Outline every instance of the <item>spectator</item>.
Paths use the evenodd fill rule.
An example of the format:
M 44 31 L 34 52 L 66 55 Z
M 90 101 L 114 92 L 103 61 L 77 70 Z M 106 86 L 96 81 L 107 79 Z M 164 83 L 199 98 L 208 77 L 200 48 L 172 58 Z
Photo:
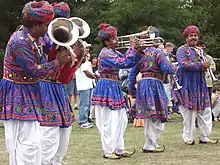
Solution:
M 86 56 L 83 60 L 81 65 L 79 69 L 77 70 L 76 75 L 76 83 L 79 94 L 80 99 L 79 108 L 79 124 L 81 128 L 90 128 L 94 126 L 90 123 L 89 123 L 88 119 L 91 103 L 91 94 L 93 87 L 93 79 L 96 79 L 96 77 L 92 70 L 91 62 L 88 60 L 88 56 Z

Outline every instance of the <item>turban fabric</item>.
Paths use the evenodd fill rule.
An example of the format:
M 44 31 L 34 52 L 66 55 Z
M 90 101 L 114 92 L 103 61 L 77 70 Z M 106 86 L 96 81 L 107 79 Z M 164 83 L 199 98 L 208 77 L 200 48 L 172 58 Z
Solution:
M 199 36 L 200 32 L 200 31 L 198 27 L 193 25 L 189 26 L 184 30 L 183 35 L 185 38 L 188 37 L 189 34 L 192 33 L 197 33 Z
M 54 9 L 55 15 L 67 18 L 70 18 L 70 8 L 68 4 L 64 2 L 59 2 L 61 3 L 55 3 L 51 5 L 55 8 Z
M 98 38 L 101 40 L 107 40 L 111 38 L 112 37 L 116 37 L 117 35 L 117 29 L 115 27 L 111 26 L 108 24 L 102 24 L 101 23 L 100 28 L 98 35 Z
M 33 1 L 28 3 L 24 6 L 22 13 L 22 19 L 27 21 L 36 22 L 48 23 L 52 21 L 54 17 L 54 10 L 52 6 L 46 1 L 42 1 L 38 2 Z

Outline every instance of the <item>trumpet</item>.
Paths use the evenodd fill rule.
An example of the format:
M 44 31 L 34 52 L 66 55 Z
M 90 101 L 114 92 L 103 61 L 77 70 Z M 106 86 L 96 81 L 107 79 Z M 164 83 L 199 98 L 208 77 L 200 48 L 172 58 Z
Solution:
M 164 39 L 160 37 L 156 37 L 156 34 L 157 32 L 159 36 L 159 32 L 155 29 L 157 28 L 153 26 L 149 26 L 148 29 L 142 32 L 132 34 L 128 35 L 121 36 L 117 37 L 118 41 L 118 43 L 119 47 L 117 49 L 129 48 L 130 46 L 130 38 L 139 38 L 140 44 L 141 42 L 141 47 L 147 47 L 151 46 L 158 45 L 164 42 Z
M 143 47 L 148 47 L 152 46 L 159 45 L 164 42 L 163 38 L 159 37 L 155 37 L 154 39 L 148 38 L 143 39 L 139 39 L 139 40 L 141 44 L 140 46 Z M 119 47 L 116 48 L 118 49 L 129 48 L 130 46 L 130 39 L 126 40 L 122 40 L 118 39 L 119 40 L 118 43 Z

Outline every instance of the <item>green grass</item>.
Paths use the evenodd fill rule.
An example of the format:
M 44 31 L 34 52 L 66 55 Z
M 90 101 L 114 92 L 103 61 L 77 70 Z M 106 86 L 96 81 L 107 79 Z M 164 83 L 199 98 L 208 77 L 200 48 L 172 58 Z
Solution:
M 164 153 L 141 153 L 141 149 L 145 141 L 143 133 L 143 128 L 139 128 L 133 127 L 130 123 L 126 131 L 125 138 L 126 150 L 136 148 L 137 151 L 135 155 L 131 158 L 116 160 L 107 160 L 102 158 L 103 154 L 101 148 L 100 136 L 96 127 L 88 130 L 78 128 L 76 123 L 73 129 L 69 146 L 69 150 L 64 159 L 63 165 L 105 165 L 162 165 L 160 164 L 169 165 L 220 165 L 220 144 L 214 145 L 206 145 L 198 144 L 199 134 L 199 129 L 197 132 L 197 138 L 196 145 L 190 146 L 184 144 L 181 136 L 182 130 L 182 123 L 180 117 L 176 117 L 173 121 L 166 124 L 166 128 L 160 139 L 160 144 L 166 146 L 166 149 Z M 0 127 L 0 165 L 8 165 L 8 155 L 5 150 L 4 139 L 4 129 Z M 215 123 L 212 134 L 210 138 L 214 139 L 218 139 L 220 136 L 220 123 Z

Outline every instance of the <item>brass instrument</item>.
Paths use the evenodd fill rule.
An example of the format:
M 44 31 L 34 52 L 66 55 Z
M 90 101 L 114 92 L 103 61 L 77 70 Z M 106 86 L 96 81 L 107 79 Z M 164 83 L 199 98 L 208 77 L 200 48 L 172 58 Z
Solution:
M 70 18 L 69 19 L 69 20 L 76 24 L 78 28 L 79 32 L 79 39 L 83 39 L 89 36 L 90 32 L 90 27 L 86 21 L 78 17 L 72 17 Z
M 198 48 L 194 48 L 202 58 L 204 62 L 205 60 L 207 63 L 208 60 L 206 56 L 205 55 L 204 51 L 202 49 Z M 215 76 L 211 68 L 208 68 L 207 70 L 207 74 L 210 75 L 214 83 L 215 82 L 219 80 L 215 77 Z
M 65 18 L 57 18 L 55 19 L 49 24 L 48 29 L 48 34 L 52 41 L 59 46 L 61 46 L 65 47 L 69 50 L 71 55 L 72 61 L 71 67 L 74 66 L 75 62 L 77 56 L 76 55 L 71 47 L 72 46 L 75 44 L 84 46 L 81 39 L 84 38 L 86 38 L 90 33 L 90 28 L 88 24 L 82 19 L 77 17 L 73 17 L 69 19 Z
M 117 37 L 118 41 L 118 43 L 119 47 L 115 49 L 119 49 L 128 48 L 130 47 L 130 38 L 139 38 L 139 40 L 141 44 L 142 47 L 147 47 L 157 45 L 159 45 L 164 42 L 164 39 L 160 37 L 155 37 L 156 35 L 154 32 L 154 31 L 156 28 L 157 27 L 149 26 L 148 29 L 142 32 L 126 35 Z
M 71 66 L 73 66 L 75 64 L 75 60 L 76 56 L 71 46 L 75 44 L 79 37 L 79 31 L 77 25 L 76 26 L 73 22 L 66 18 L 56 18 L 49 24 L 48 29 L 48 34 L 52 41 L 59 46 L 62 46 L 67 48 L 70 52 L 72 60 L 72 62 Z
M 178 90 L 182 88 L 182 86 L 178 83 L 178 79 L 176 75 L 176 73 L 172 75 L 169 75 L 172 80 L 173 81 L 175 86 L 174 85 L 174 90 Z M 177 69 L 175 69 L 177 72 L 178 66 L 178 62 L 172 62 L 171 65 Z
M 164 42 L 163 38 L 159 37 L 155 37 L 154 39 L 149 38 L 143 39 L 139 39 L 140 42 L 142 47 L 148 47 L 156 45 L 159 45 Z M 119 39 L 118 38 L 119 42 L 118 40 L 119 47 L 117 49 L 129 48 L 130 46 L 130 39 L 125 40 Z

